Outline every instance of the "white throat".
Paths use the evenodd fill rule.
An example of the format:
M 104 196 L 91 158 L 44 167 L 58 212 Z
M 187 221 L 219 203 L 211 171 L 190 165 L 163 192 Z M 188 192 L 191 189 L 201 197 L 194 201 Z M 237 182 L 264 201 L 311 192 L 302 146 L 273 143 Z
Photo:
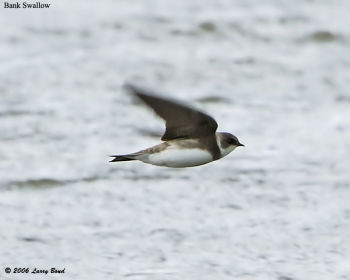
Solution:
M 220 135 L 218 134 L 216 134 L 216 137 L 217 143 L 221 153 L 221 157 L 224 157 L 230 153 L 236 148 L 237 148 L 237 146 L 231 145 L 225 148 L 222 148 L 220 139 Z

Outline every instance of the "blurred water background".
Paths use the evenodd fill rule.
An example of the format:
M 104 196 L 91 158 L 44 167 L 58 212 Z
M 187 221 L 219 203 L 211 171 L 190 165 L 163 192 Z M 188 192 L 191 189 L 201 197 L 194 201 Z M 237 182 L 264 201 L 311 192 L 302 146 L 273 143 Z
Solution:
M 0 279 L 9 279 L 260 279 L 294 280 L 350 279 L 350 148 L 350 1 L 302 0 L 169 1 L 153 0 L 52 1 L 50 9 L 0 9 Z M 160 168 L 137 162 L 108 164 L 108 155 L 133 152 L 158 143 L 164 127 L 163 121 L 121 89 L 126 80 L 152 88 L 161 94 L 182 100 L 211 114 L 219 124 L 219 131 L 233 132 L 246 146 L 219 161 L 198 168 L 178 169 Z M 65 268 L 64 275 L 5 274 L 4 267 Z

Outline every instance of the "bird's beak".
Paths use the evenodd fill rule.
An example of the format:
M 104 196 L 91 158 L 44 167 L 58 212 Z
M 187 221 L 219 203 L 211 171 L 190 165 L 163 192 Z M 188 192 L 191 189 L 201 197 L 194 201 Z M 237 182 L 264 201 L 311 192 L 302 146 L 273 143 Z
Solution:
M 246 146 L 243 144 L 239 143 L 239 146 Z

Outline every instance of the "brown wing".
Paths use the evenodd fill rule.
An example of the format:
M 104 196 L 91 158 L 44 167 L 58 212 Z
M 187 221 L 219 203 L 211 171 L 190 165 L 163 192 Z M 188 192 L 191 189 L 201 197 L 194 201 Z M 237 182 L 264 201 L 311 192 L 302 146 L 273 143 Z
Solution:
M 158 115 L 166 121 L 166 130 L 161 139 L 165 141 L 180 138 L 198 138 L 215 134 L 215 132 L 218 126 L 216 122 L 213 118 L 206 114 L 191 108 L 175 101 L 172 101 L 155 95 L 151 92 L 129 84 L 125 88 L 141 99 L 146 104 L 152 108 Z

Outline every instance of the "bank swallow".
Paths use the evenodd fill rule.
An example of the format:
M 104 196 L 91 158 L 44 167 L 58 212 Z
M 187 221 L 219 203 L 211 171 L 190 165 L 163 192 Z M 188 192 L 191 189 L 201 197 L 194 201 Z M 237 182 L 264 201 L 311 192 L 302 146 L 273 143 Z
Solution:
M 211 117 L 204 113 L 175 101 L 160 97 L 149 91 L 130 84 L 125 86 L 128 91 L 135 95 L 147 105 L 153 109 L 155 113 L 165 120 L 166 124 L 166 129 L 164 134 L 161 139 L 164 143 L 134 153 L 119 155 L 112 155 L 113 159 L 109 162 L 129 161 L 138 160 L 153 165 L 177 168 L 199 166 L 219 159 L 227 155 L 236 148 L 244 145 L 240 143 L 237 137 L 227 132 L 216 132 L 218 125 L 216 121 Z

